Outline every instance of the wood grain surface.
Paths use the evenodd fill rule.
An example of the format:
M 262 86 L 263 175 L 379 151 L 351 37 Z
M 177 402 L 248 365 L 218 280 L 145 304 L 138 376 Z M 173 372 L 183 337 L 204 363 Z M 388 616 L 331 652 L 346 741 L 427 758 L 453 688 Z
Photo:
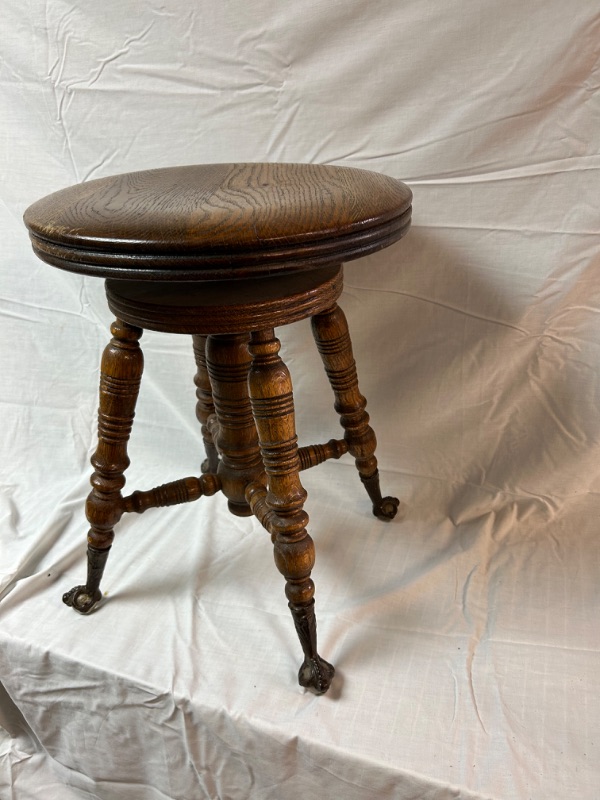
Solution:
M 106 280 L 106 292 L 109 307 L 118 318 L 145 329 L 174 333 L 193 334 L 213 334 L 240 333 L 293 323 L 328 309 L 338 300 L 343 288 L 343 271 L 340 265 L 286 275 L 231 281 L 217 281 L 190 283 Z
M 373 172 L 343 167 L 303 164 L 217 164 L 166 168 L 113 176 L 70 187 L 50 195 L 30 206 L 24 216 L 36 253 L 48 263 L 73 271 L 107 277 L 143 279 L 162 278 L 193 280 L 235 277 L 240 270 L 249 275 L 284 269 L 302 269 L 356 258 L 392 243 L 406 231 L 410 222 L 411 191 L 396 179 Z
M 378 516 L 391 520 L 397 511 L 398 499 L 381 495 L 375 454 L 376 441 L 359 387 L 346 319 L 336 303 L 343 286 L 342 262 L 380 249 L 399 239 L 410 227 L 411 191 L 397 180 L 371 172 L 345 168 L 290 164 L 226 164 L 165 169 L 126 174 L 78 185 L 46 197 L 26 210 L 25 218 L 36 254 L 49 263 L 72 271 L 105 277 L 108 304 L 117 317 L 102 362 L 97 453 L 91 458 L 94 469 L 86 510 L 89 522 L 87 581 L 62 595 L 65 603 L 81 613 L 90 613 L 102 597 L 100 583 L 114 536 L 114 528 L 123 513 L 188 502 L 222 491 L 233 515 L 255 515 L 272 536 L 276 566 L 286 580 L 285 591 L 304 656 L 298 675 L 299 683 L 319 694 L 327 691 L 336 670 L 318 654 L 312 571 L 315 559 L 314 543 L 306 530 L 305 493 L 298 473 L 350 451 Z M 143 367 L 143 355 L 138 341 L 144 329 L 192 334 L 196 364 L 197 411 L 207 455 L 200 477 L 191 476 L 122 497 L 128 463 L 127 449 Z M 273 328 L 309 317 L 333 392 L 345 438 L 298 449 L 290 372 L 279 355 L 280 345 Z

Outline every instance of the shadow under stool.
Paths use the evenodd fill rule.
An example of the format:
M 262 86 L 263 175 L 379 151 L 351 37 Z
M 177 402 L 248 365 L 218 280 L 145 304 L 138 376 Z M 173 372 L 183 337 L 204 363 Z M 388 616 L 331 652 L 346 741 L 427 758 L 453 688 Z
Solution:
M 299 472 L 350 452 L 377 516 L 388 520 L 395 516 L 399 500 L 381 495 L 375 452 L 376 441 L 359 387 L 345 315 L 336 302 L 342 291 L 342 262 L 369 254 L 399 240 L 409 229 L 412 197 L 409 188 L 393 178 L 362 170 L 321 165 L 252 163 L 187 166 L 130 173 L 96 180 L 59 191 L 30 206 L 24 217 L 36 254 L 48 264 L 77 273 L 105 278 L 108 304 L 116 318 L 102 359 L 97 450 L 91 460 L 94 470 L 86 510 L 89 525 L 87 582 L 63 595 L 66 604 L 86 614 L 101 600 L 100 584 L 117 523 L 124 513 L 187 502 L 222 491 L 233 515 L 255 515 L 272 537 L 276 566 L 286 579 L 285 592 L 305 657 L 299 672 L 299 684 L 321 694 L 328 689 L 335 669 L 317 654 L 313 582 L 314 544 L 306 530 L 305 493 Z M 199 475 L 123 496 L 128 447 L 144 359 L 139 344 L 143 329 L 191 335 L 196 362 L 197 411 L 207 456 Z M 291 381 L 274 328 L 308 318 L 331 385 L 344 438 L 298 448 Z

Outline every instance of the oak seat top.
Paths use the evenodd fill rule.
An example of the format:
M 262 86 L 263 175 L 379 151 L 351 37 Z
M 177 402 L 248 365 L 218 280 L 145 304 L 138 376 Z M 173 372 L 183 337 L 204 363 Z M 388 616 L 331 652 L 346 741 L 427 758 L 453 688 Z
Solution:
M 407 186 L 396 179 L 369 171 L 343 167 L 305 164 L 252 163 L 244 164 L 214 164 L 166 168 L 116 175 L 73 186 L 45 197 L 28 208 L 24 216 L 36 254 L 46 262 L 70 271 L 103 277 L 143 280 L 209 280 L 304 270 L 361 257 L 399 239 L 409 228 L 412 196 Z

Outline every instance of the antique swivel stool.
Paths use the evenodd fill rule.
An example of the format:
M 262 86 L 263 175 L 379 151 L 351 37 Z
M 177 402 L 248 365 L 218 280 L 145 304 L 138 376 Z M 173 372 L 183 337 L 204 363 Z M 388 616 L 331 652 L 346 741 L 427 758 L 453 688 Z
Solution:
M 400 239 L 410 227 L 411 191 L 398 180 L 363 170 L 319 165 L 258 163 L 202 165 L 159 169 L 103 178 L 62 190 L 35 203 L 24 213 L 35 253 L 45 262 L 69 271 L 105 278 L 108 305 L 116 317 L 101 366 L 98 446 L 93 458 L 92 490 L 85 507 L 89 524 L 87 582 L 64 595 L 65 604 L 87 614 L 102 597 L 99 587 L 116 525 L 123 513 L 186 502 L 222 491 L 233 515 L 255 515 L 273 538 L 276 565 L 285 578 L 287 598 L 305 657 L 299 672 L 300 684 L 322 694 L 328 689 L 335 670 L 317 652 L 313 581 L 314 545 L 308 533 L 300 471 L 350 452 L 378 517 L 393 519 L 399 500 L 381 495 L 375 454 L 376 440 L 360 393 L 345 315 L 335 303 L 342 290 L 342 262 L 372 253 Z M 144 362 L 138 341 L 144 329 L 192 335 L 196 363 L 197 411 L 207 455 L 200 474 L 123 497 L 129 440 Z M 331 384 L 345 438 L 297 448 L 291 378 L 279 354 L 280 345 L 273 328 L 311 317 L 314 336 Z

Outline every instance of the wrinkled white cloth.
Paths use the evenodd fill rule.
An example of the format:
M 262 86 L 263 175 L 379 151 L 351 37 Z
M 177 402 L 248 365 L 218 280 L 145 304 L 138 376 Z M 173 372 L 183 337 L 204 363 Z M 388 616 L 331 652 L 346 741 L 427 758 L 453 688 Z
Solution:
M 257 3 L 106 0 L 100 4 L 6 0 L 3 7 L 0 137 L 2 239 L 0 285 L 2 454 L 0 470 L 0 797 L 12 800 L 148 800 L 344 798 L 543 800 L 600 797 L 599 521 L 600 501 L 599 54 L 600 16 L 595 3 L 450 1 Z M 403 499 L 400 516 L 389 525 L 374 518 L 349 456 L 302 474 L 318 561 L 314 570 L 320 651 L 338 670 L 331 692 L 319 699 L 296 686 L 300 652 L 268 538 L 256 521 L 229 516 L 222 496 L 123 519 L 102 582 L 107 599 L 95 614 L 82 618 L 61 604 L 61 594 L 86 576 L 84 504 L 95 440 L 98 368 L 110 321 L 101 281 L 63 273 L 35 260 L 20 218 L 27 204 L 71 183 L 125 171 L 176 164 L 246 160 L 334 163 L 371 169 L 404 179 L 414 191 L 414 225 L 406 240 L 348 266 L 342 304 L 349 319 L 360 380 L 378 436 L 383 489 Z M 130 450 L 129 489 L 145 488 L 196 472 L 204 455 L 194 411 L 193 357 L 189 338 L 148 332 L 142 337 L 146 366 Z M 279 331 L 293 376 L 300 444 L 324 441 L 339 433 L 332 398 L 306 322 Z

